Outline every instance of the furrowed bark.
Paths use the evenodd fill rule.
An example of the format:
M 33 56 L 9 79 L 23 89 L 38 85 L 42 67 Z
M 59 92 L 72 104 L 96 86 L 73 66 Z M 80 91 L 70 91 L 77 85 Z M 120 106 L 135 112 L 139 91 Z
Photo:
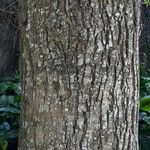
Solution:
M 139 20 L 139 0 L 89 0 L 91 1 L 81 0 L 27 0 L 19 3 L 22 5 L 21 12 L 26 18 L 21 20 L 22 24 L 27 21 L 27 25 L 21 27 L 22 44 L 23 48 L 22 57 L 23 95 L 23 100 L 22 109 L 23 113 L 19 144 L 19 150 L 112 150 L 138 150 L 138 99 L 139 95 L 138 90 L 139 83 L 138 82 L 138 62 Z

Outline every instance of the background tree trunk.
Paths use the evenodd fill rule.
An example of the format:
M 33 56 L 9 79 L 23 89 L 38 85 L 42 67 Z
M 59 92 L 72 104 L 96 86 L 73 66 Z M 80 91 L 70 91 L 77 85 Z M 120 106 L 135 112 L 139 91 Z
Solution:
M 0 62 L 1 60 L 0 67 L 0 78 L 8 76 L 13 76 L 18 68 L 18 64 L 19 64 L 18 60 L 19 50 L 19 40 L 18 27 L 17 8 L 17 1 L 15 0 L 1 0 L 0 5 Z M 0 83 L 1 81 L 3 79 L 0 79 Z
M 104 1 L 92 0 L 88 1 L 84 0 L 28 0 L 29 1 L 20 0 L 21 14 L 20 20 L 21 24 L 22 47 L 22 61 L 21 66 L 22 70 L 23 86 L 22 123 L 19 144 L 19 150 L 112 150 L 138 150 L 138 80 L 138 62 L 139 20 L 139 0 L 112 0 Z
M 145 70 L 141 70 L 141 73 L 142 71 L 146 73 L 148 72 L 150 75 L 150 7 L 146 7 L 143 3 L 143 5 L 141 5 L 141 28 L 140 43 L 140 59 L 141 69 L 143 68 Z

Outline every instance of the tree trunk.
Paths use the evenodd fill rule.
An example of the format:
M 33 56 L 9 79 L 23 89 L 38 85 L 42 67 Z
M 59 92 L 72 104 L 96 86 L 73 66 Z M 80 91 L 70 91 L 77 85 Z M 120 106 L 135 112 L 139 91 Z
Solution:
M 18 25 L 17 10 L 17 1 L 15 0 L 1 0 L 0 3 L 0 63 L 0 82 L 4 80 L 1 78 L 8 76 L 13 76 L 15 75 L 19 65 L 18 59 L 19 43 Z
M 139 46 L 140 44 L 140 58 L 141 70 L 141 74 L 143 70 L 144 73 L 149 73 L 150 75 L 150 7 L 146 7 L 143 3 L 143 5 L 141 5 L 141 29 L 140 42 Z
M 21 64 L 23 83 L 22 123 L 21 127 L 19 145 L 19 150 L 138 150 L 138 98 L 139 94 L 138 87 L 138 77 L 139 71 L 138 65 L 139 21 L 139 0 L 88 0 L 60 0 L 20 0 L 21 11 L 20 24 L 21 22 L 22 53 Z

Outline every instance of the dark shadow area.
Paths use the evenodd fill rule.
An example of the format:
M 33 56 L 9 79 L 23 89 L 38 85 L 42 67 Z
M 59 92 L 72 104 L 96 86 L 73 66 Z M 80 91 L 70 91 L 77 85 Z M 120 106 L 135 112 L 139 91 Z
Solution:
M 18 64 L 19 46 L 19 36 L 17 12 L 17 1 L 15 0 L 1 0 L 0 3 L 0 63 L 0 78 L 2 81 L 2 78 L 7 76 L 11 77 L 15 75 L 16 74 L 16 70 L 18 70 Z
M 149 105 L 150 107 L 150 6 L 146 7 L 146 5 L 142 4 L 141 7 L 141 27 L 140 44 L 139 43 L 140 51 L 140 101 L 141 107 L 140 105 L 139 128 L 139 140 L 140 150 L 149 150 L 150 148 L 150 109 Z
M 21 92 L 18 93 L 18 90 L 20 90 L 20 85 L 19 78 L 15 76 L 18 76 L 19 60 L 19 36 L 18 19 L 17 14 L 18 16 L 18 5 L 17 0 L 0 0 L 0 149 L 6 150 L 17 150 L 18 144 L 18 135 L 20 116 L 20 108 Z

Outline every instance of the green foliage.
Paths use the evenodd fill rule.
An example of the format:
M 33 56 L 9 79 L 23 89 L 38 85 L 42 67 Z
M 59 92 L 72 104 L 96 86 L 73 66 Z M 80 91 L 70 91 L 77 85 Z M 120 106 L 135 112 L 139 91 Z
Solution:
M 145 112 L 140 112 L 140 116 L 138 117 L 140 117 L 139 128 L 139 144 L 140 148 L 138 149 L 143 150 L 149 150 L 150 144 L 150 117 L 149 113 Z
M 150 73 L 144 64 L 140 64 L 140 96 L 143 97 L 147 95 L 150 95 Z
M 11 94 L 9 95 L 16 94 L 20 94 L 20 88 L 17 84 L 10 82 L 4 82 L 6 83 L 1 83 L 0 86 L 0 95 L 4 94 L 2 95 L 6 94 L 5 95 Z
M 2 150 L 7 150 L 7 148 L 8 144 L 6 140 L 5 140 L 1 146 Z
M 141 77 L 140 80 L 140 96 L 142 97 L 148 95 L 150 95 L 150 78 L 148 77 Z
M 150 144 L 150 137 L 149 139 L 150 135 L 150 72 L 146 66 L 145 64 L 140 64 L 140 98 L 141 96 L 140 101 L 140 106 L 139 123 L 139 144 L 140 148 L 138 149 L 143 150 L 149 150 Z
M 9 81 L 7 81 L 3 83 L 0 84 L 0 146 L 2 150 L 6 150 L 7 148 L 8 143 L 8 139 L 12 139 L 18 137 L 19 126 L 20 118 L 20 110 L 21 94 L 21 90 L 20 83 L 13 80 Z
M 140 101 L 140 110 L 143 111 L 150 112 L 150 95 L 147 96 L 143 97 L 142 97 Z
M 144 5 L 145 3 L 146 7 L 150 6 L 150 0 L 144 0 Z
M 1 139 L 0 138 L 1 148 L 3 150 L 7 150 L 8 143 L 5 139 L 5 138 Z

